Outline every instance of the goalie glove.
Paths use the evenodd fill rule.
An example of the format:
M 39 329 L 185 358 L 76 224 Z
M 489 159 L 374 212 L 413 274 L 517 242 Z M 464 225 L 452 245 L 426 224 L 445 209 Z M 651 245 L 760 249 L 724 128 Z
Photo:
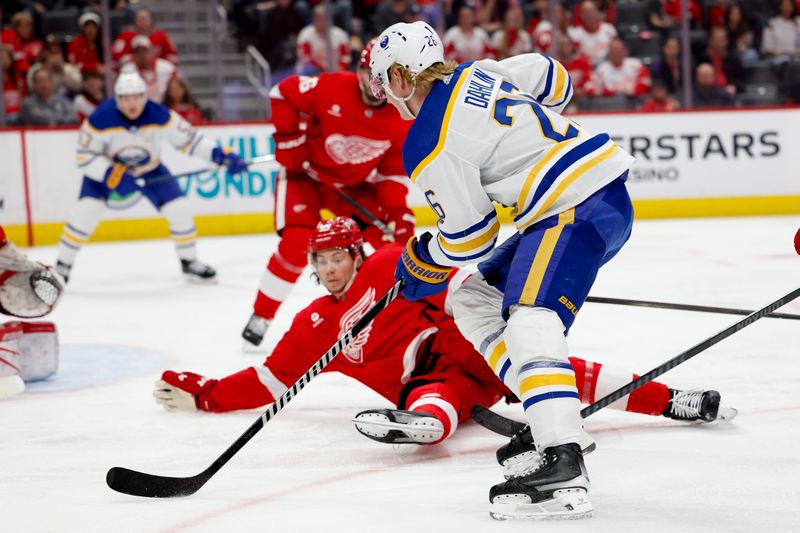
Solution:
M 437 294 L 447 289 L 449 276 L 454 268 L 436 265 L 427 250 L 427 245 L 433 236 L 428 232 L 424 232 L 418 241 L 416 237 L 409 239 L 399 260 L 396 268 L 395 279 L 404 281 L 403 296 L 410 301 L 414 301 Z
M 153 396 L 157 404 L 162 405 L 167 411 L 174 411 L 178 410 L 187 411 L 201 410 L 214 411 L 211 404 L 208 400 L 210 394 L 218 380 L 210 379 L 198 374 L 190 372 L 183 372 L 165 371 L 160 380 L 156 381 Z
M 63 293 L 63 285 L 51 268 L 29 260 L 24 254 L 20 253 L 14 244 L 3 240 L 4 244 L 0 245 L 0 312 L 21 318 L 36 318 L 44 316 L 51 312 L 57 304 Z

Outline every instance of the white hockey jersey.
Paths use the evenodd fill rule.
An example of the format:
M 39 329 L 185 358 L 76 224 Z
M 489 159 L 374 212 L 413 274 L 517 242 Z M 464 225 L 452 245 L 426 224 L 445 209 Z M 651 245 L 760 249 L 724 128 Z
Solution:
M 568 73 L 560 63 L 540 54 L 527 54 L 500 61 L 486 60 L 460 65 L 446 83 L 437 83 L 426 98 L 404 145 L 403 155 L 405 169 L 439 217 L 438 234 L 428 249 L 436 264 L 456 266 L 488 258 L 494 247 L 500 227 L 493 202 L 512 208 L 515 224 L 520 232 L 538 221 L 576 206 L 630 168 L 634 159 L 614 143 L 607 134 L 595 135 L 559 114 L 572 96 L 572 88 Z
M 210 160 L 215 146 L 179 115 L 165 106 L 148 101 L 141 116 L 136 121 L 130 121 L 119 111 L 113 98 L 103 101 L 83 123 L 79 132 L 79 141 L 76 153 L 76 161 L 80 171 L 86 176 L 97 181 L 103 181 L 107 168 L 114 163 L 123 163 L 129 167 L 128 172 L 136 176 L 145 174 L 157 168 L 161 163 L 161 143 L 166 141 L 185 153 Z

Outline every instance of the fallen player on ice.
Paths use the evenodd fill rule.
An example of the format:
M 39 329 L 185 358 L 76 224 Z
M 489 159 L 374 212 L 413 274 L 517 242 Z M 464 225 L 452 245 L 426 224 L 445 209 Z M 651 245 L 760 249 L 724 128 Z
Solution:
M 518 402 L 482 357 L 459 332 L 451 316 L 449 299 L 469 273 L 458 269 L 449 278 L 449 289 L 435 296 L 412 302 L 399 297 L 323 371 L 337 371 L 353 378 L 387 398 L 397 409 L 373 409 L 359 413 L 354 420 L 358 432 L 381 443 L 439 444 L 454 433 L 459 423 L 469 419 L 473 404 L 491 406 L 503 398 Z M 317 299 L 299 313 L 269 358 L 261 365 L 248 368 L 219 380 L 188 372 L 165 371 L 152 392 L 156 402 L 169 410 L 195 410 L 222 412 L 262 407 L 273 402 L 293 383 L 349 328 L 394 284 L 394 270 L 404 247 L 390 243 L 368 257 L 364 256 L 362 234 L 353 220 L 342 217 L 319 223 L 309 239 L 308 255 L 316 277 L 331 294 Z M 713 422 L 719 416 L 720 394 L 712 390 L 680 391 L 652 381 L 613 406 L 627 411 L 687 421 Z M 633 373 L 570 356 L 581 400 L 586 403 L 631 381 Z M 518 441 L 516 446 L 526 446 L 534 450 L 530 441 Z

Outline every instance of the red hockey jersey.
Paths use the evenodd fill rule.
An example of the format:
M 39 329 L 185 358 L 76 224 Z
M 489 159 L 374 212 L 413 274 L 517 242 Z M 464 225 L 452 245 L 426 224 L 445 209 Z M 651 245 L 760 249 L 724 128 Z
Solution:
M 394 107 L 386 103 L 380 107 L 372 107 L 362 103 L 357 74 L 350 72 L 324 73 L 317 77 L 293 76 L 276 85 L 271 91 L 272 119 L 277 133 L 290 134 L 299 131 L 302 122 L 306 122 L 311 166 L 319 173 L 319 178 L 340 186 L 352 186 L 374 178 L 375 171 L 381 177 L 401 180 L 406 178 L 402 160 L 402 145 L 412 122 L 403 120 Z
M 343 300 L 338 300 L 330 295 L 318 298 L 296 316 L 291 326 L 263 365 L 249 368 L 220 380 L 200 407 L 210 411 L 225 411 L 258 407 L 272 402 L 307 371 L 364 313 L 394 285 L 394 271 L 402 250 L 402 245 L 390 244 L 382 247 L 365 261 Z M 450 333 L 459 338 L 454 322 L 444 311 L 446 292 L 414 303 L 400 297 L 393 302 L 326 367 L 324 371 L 337 371 L 356 379 L 397 405 L 401 390 L 415 368 L 420 348 L 429 336 L 440 331 Z M 466 349 L 461 351 L 459 357 L 472 358 L 476 361 L 465 361 L 465 365 L 474 364 L 488 369 L 481 356 L 464 341 Z M 492 375 L 495 388 L 503 387 Z

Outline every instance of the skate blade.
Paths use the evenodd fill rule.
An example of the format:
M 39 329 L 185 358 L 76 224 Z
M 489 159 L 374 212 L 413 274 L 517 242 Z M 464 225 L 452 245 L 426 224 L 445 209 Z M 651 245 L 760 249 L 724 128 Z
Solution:
M 533 520 L 537 521 L 554 520 L 577 520 L 590 518 L 593 514 L 593 507 L 588 498 L 586 490 L 582 488 L 571 488 L 554 491 L 553 499 L 535 503 L 526 503 L 522 501 L 516 501 L 513 496 L 504 501 L 494 502 L 490 505 L 489 513 L 492 518 L 499 521 L 508 520 Z
M 217 285 L 219 282 L 216 276 L 211 278 L 202 278 L 195 275 L 183 273 L 183 276 L 186 281 L 191 284 L 202 285 Z
M 431 419 L 431 425 L 418 425 L 404 424 L 391 421 L 386 415 L 379 413 L 370 413 L 352 419 L 358 431 L 371 439 L 386 443 L 408 444 L 428 444 L 439 440 L 443 435 L 444 429 L 438 420 Z
M 717 416 L 717 420 L 725 422 L 729 422 L 733 420 L 738 414 L 738 410 L 732 407 L 727 406 L 723 404 L 720 404 Z
M 259 345 L 255 345 L 246 340 L 242 342 L 241 352 L 245 354 L 251 355 L 256 354 L 256 355 L 267 354 L 267 349 Z

